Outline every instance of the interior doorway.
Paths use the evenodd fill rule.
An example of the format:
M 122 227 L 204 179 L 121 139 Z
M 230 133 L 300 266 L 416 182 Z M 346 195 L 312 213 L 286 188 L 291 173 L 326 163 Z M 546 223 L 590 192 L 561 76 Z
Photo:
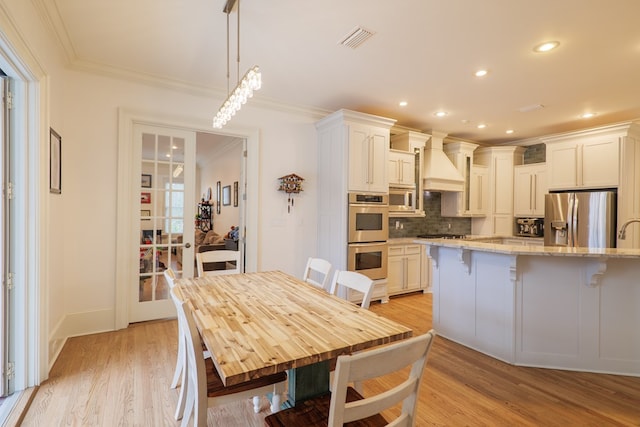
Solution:
M 252 249 L 246 238 L 247 232 L 257 224 L 257 209 L 252 208 L 258 199 L 250 195 L 248 189 L 257 187 L 257 166 L 252 169 L 249 165 L 257 162 L 257 132 L 241 133 L 215 134 L 198 126 L 173 123 L 165 117 L 142 116 L 122 110 L 120 114 L 119 166 L 118 183 L 118 220 L 117 251 L 124 255 L 116 259 L 116 328 L 124 328 L 131 322 L 155 319 L 174 315 L 167 292 L 162 291 L 163 271 L 170 266 L 175 267 L 185 277 L 192 277 L 197 244 L 195 233 L 202 226 L 216 233 L 219 245 L 236 245 L 243 254 L 241 268 L 247 271 L 256 271 L 256 249 Z M 178 157 L 161 159 L 163 153 L 155 153 L 152 160 L 141 156 L 142 133 L 137 128 L 146 128 L 155 148 L 162 142 L 157 136 L 183 135 L 169 144 L 185 141 L 184 163 Z M 166 200 L 176 198 L 168 195 L 166 185 L 157 181 L 151 173 L 143 172 L 144 162 L 167 181 L 182 185 L 181 181 L 169 177 L 184 175 L 184 187 L 171 189 L 177 193 L 182 192 L 182 230 L 168 230 L 167 226 L 178 213 L 167 214 Z M 199 221 L 199 204 L 204 201 L 211 203 L 213 215 L 206 226 Z M 196 142 L 192 161 L 187 153 L 192 137 Z M 140 260 L 144 251 L 146 262 L 143 284 Z M 194 175 L 194 185 L 186 184 L 189 173 Z M 234 165 L 234 171 L 220 167 Z M 253 246 L 257 249 L 257 239 L 253 237 Z M 160 173 L 162 164 L 167 164 L 164 172 Z M 141 225 L 143 220 L 148 226 L 146 231 Z M 142 290 L 142 284 L 148 287 L 148 292 Z M 150 132 L 149 127 L 157 129 Z M 185 168 L 178 174 L 179 168 Z

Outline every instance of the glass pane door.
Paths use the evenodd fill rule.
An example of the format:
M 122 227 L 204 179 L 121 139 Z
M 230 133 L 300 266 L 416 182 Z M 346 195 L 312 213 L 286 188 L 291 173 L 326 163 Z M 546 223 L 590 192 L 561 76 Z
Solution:
M 135 302 L 131 321 L 141 321 L 171 315 L 173 308 L 170 300 L 169 289 L 164 277 L 164 271 L 170 267 L 180 276 L 191 277 L 193 273 L 193 220 L 195 213 L 195 133 L 139 126 L 136 132 L 136 137 L 141 144 L 139 200 L 136 216 L 139 223 L 139 233 L 136 237 L 137 241 L 136 262 L 139 266 L 137 281 L 133 295 Z

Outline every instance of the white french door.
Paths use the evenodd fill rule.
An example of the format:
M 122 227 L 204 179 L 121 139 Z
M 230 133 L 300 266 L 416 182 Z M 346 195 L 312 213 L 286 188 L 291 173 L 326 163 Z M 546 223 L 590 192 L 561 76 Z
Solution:
M 175 311 L 169 295 L 169 289 L 164 277 L 164 270 L 172 268 L 183 277 L 193 277 L 194 257 L 193 248 L 196 199 L 195 180 L 195 158 L 196 132 L 139 124 L 134 124 L 133 130 L 134 150 L 140 156 L 134 163 L 138 178 L 133 184 L 137 187 L 138 202 L 132 204 L 137 231 L 132 237 L 133 252 L 130 260 L 138 266 L 131 282 L 129 322 L 135 322 L 156 319 L 174 315 Z
M 0 136 L 1 140 L 0 155 L 0 173 L 3 191 L 0 214 L 0 270 L 3 285 L 0 294 L 0 366 L 2 370 L 2 378 L 0 382 L 0 396 L 4 397 L 12 392 L 13 370 L 10 361 L 10 335 L 11 306 L 11 284 L 12 280 L 10 275 L 11 269 L 11 240 L 10 213 L 11 189 L 9 127 L 10 121 L 9 117 L 10 111 L 7 101 L 10 90 L 10 81 L 0 70 L 0 93 L 2 101 L 2 116 L 0 120 Z

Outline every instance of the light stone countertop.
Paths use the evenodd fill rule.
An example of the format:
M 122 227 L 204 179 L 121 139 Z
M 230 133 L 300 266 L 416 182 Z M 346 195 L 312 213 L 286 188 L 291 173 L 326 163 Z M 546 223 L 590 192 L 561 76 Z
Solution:
M 465 239 L 414 239 L 413 242 L 434 246 L 472 250 L 504 254 L 523 255 L 552 256 L 588 257 L 603 258 L 640 258 L 640 249 L 597 248 L 575 248 L 548 246 L 534 246 L 512 245 L 489 243 L 480 240 L 484 240 L 498 237 L 479 236 L 475 238 L 473 236 Z M 513 237 L 503 237 L 510 239 Z

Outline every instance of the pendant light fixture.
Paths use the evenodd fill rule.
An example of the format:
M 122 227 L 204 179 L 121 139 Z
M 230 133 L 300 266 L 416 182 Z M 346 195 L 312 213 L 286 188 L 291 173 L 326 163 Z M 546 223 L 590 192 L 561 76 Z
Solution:
M 241 108 L 246 103 L 247 99 L 252 97 L 254 90 L 259 90 L 261 87 L 261 74 L 257 65 L 249 69 L 245 74 L 241 80 L 239 79 L 240 61 L 240 0 L 232 0 L 228 0 L 223 10 L 227 17 L 227 88 L 228 96 L 213 119 L 213 128 L 222 128 Z M 237 84 L 233 92 L 229 92 L 229 81 L 230 77 L 229 68 L 229 15 L 236 2 L 238 3 L 237 16 Z

